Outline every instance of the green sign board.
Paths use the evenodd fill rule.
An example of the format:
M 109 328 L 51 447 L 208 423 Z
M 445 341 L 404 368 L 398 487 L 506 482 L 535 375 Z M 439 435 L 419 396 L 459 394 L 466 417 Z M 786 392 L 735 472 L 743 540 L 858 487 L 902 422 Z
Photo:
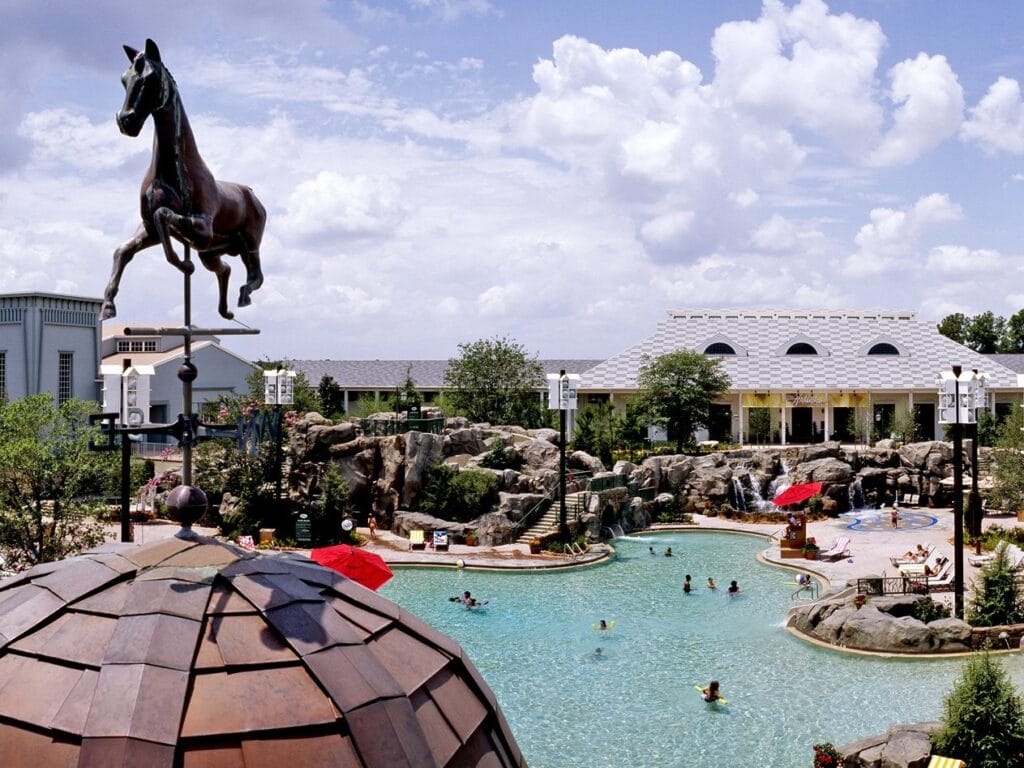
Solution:
M 295 534 L 297 543 L 301 546 L 311 544 L 311 521 L 308 514 L 302 513 L 297 518 L 295 524 Z

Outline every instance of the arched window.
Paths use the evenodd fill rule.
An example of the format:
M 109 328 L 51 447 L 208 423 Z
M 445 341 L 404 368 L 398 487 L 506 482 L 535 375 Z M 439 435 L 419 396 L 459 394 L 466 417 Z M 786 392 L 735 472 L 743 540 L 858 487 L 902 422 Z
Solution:
M 788 355 L 816 355 L 817 351 L 811 344 L 804 342 L 798 342 L 789 347 L 786 353 Z
M 867 355 L 899 355 L 898 349 L 892 344 L 884 342 L 874 344 L 868 351 Z
M 729 344 L 722 342 L 716 342 L 711 344 L 704 350 L 704 354 L 709 355 L 736 355 L 735 350 Z

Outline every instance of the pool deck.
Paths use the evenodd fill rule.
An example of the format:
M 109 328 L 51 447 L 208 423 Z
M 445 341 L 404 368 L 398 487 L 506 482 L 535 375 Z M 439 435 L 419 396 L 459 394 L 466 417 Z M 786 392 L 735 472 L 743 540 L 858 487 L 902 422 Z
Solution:
M 917 523 L 928 523 L 927 515 L 935 519 L 935 523 L 911 528 L 889 526 L 887 512 L 865 511 L 863 517 L 885 516 L 878 525 L 850 528 L 856 522 L 850 515 L 808 522 L 808 536 L 813 536 L 821 548 L 829 547 L 838 536 L 848 536 L 850 557 L 830 562 L 817 560 L 780 559 L 778 544 L 768 538 L 779 534 L 785 526 L 780 523 L 764 524 L 746 523 L 733 519 L 695 515 L 693 525 L 658 525 L 638 534 L 685 530 L 698 531 L 724 531 L 757 535 L 765 538 L 765 548 L 760 554 L 763 561 L 816 575 L 830 590 L 840 589 L 855 579 L 868 576 L 896 575 L 889 558 L 904 553 L 919 544 L 935 546 L 940 551 L 952 557 L 954 528 L 952 510 L 919 508 L 905 511 L 917 514 Z M 368 539 L 367 548 L 377 553 L 390 565 L 487 569 L 526 570 L 575 567 L 600 563 L 614 556 L 613 545 L 593 545 L 586 554 L 574 558 L 550 554 L 531 554 L 527 545 L 513 544 L 491 547 L 451 544 L 447 552 L 437 552 L 430 548 L 412 551 L 406 538 L 381 530 L 371 539 L 367 528 L 358 528 L 359 532 Z M 144 541 L 173 535 L 178 527 L 173 525 L 136 526 L 136 537 Z M 965 556 L 974 550 L 965 549 L 964 569 L 966 594 L 970 595 L 972 583 L 981 570 L 969 564 Z M 1008 527 L 1017 524 L 1013 517 L 986 517 L 983 526 L 998 524 Z M 952 593 L 939 593 L 936 598 L 952 602 Z M 685 547 L 680 547 L 674 555 L 686 559 Z M 202 529 L 203 534 L 216 535 L 213 529 Z

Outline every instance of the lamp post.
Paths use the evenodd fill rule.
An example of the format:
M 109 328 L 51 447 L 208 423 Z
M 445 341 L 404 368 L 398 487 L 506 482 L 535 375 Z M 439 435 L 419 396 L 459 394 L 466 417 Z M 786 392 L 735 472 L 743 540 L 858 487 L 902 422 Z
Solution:
M 566 445 L 567 415 L 569 410 L 575 410 L 577 406 L 577 387 L 580 378 L 578 374 L 567 374 L 563 368 L 558 374 L 547 374 L 549 394 L 549 409 L 557 409 L 560 413 L 560 444 L 559 501 L 560 505 L 559 516 L 559 536 L 564 540 L 568 538 L 567 510 L 566 505 Z
M 282 430 L 281 416 L 282 406 L 293 404 L 294 400 L 294 380 L 297 373 L 282 366 L 280 368 L 264 371 L 264 403 L 274 407 L 274 428 L 276 472 L 275 485 L 275 501 L 280 501 L 282 476 Z
M 975 373 L 964 374 L 962 366 L 953 365 L 950 372 L 941 372 L 939 379 L 939 423 L 951 425 L 953 433 L 954 487 L 953 491 L 954 537 L 954 612 L 956 617 L 962 619 L 964 614 L 964 583 L 963 478 L 962 425 L 975 423 L 973 404 Z
M 978 484 L 979 468 L 978 464 L 979 442 L 979 411 L 985 407 L 987 398 L 985 386 L 986 375 L 973 368 L 970 389 L 971 408 L 974 418 L 971 446 L 971 491 L 969 497 L 969 513 L 968 517 L 970 534 L 975 538 L 976 548 L 976 553 L 981 555 L 981 533 L 982 515 L 981 502 Z

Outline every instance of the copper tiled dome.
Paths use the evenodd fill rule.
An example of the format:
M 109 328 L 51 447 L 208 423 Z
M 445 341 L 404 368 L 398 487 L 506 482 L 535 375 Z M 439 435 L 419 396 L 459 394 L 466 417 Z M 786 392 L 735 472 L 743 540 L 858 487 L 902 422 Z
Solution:
M 40 565 L 0 584 L 0 752 L 4 768 L 59 766 L 226 768 L 348 766 L 515 766 L 526 765 L 490 689 L 457 644 L 382 597 L 304 558 L 258 554 L 192 535 L 145 545 L 113 544 L 68 560 Z

